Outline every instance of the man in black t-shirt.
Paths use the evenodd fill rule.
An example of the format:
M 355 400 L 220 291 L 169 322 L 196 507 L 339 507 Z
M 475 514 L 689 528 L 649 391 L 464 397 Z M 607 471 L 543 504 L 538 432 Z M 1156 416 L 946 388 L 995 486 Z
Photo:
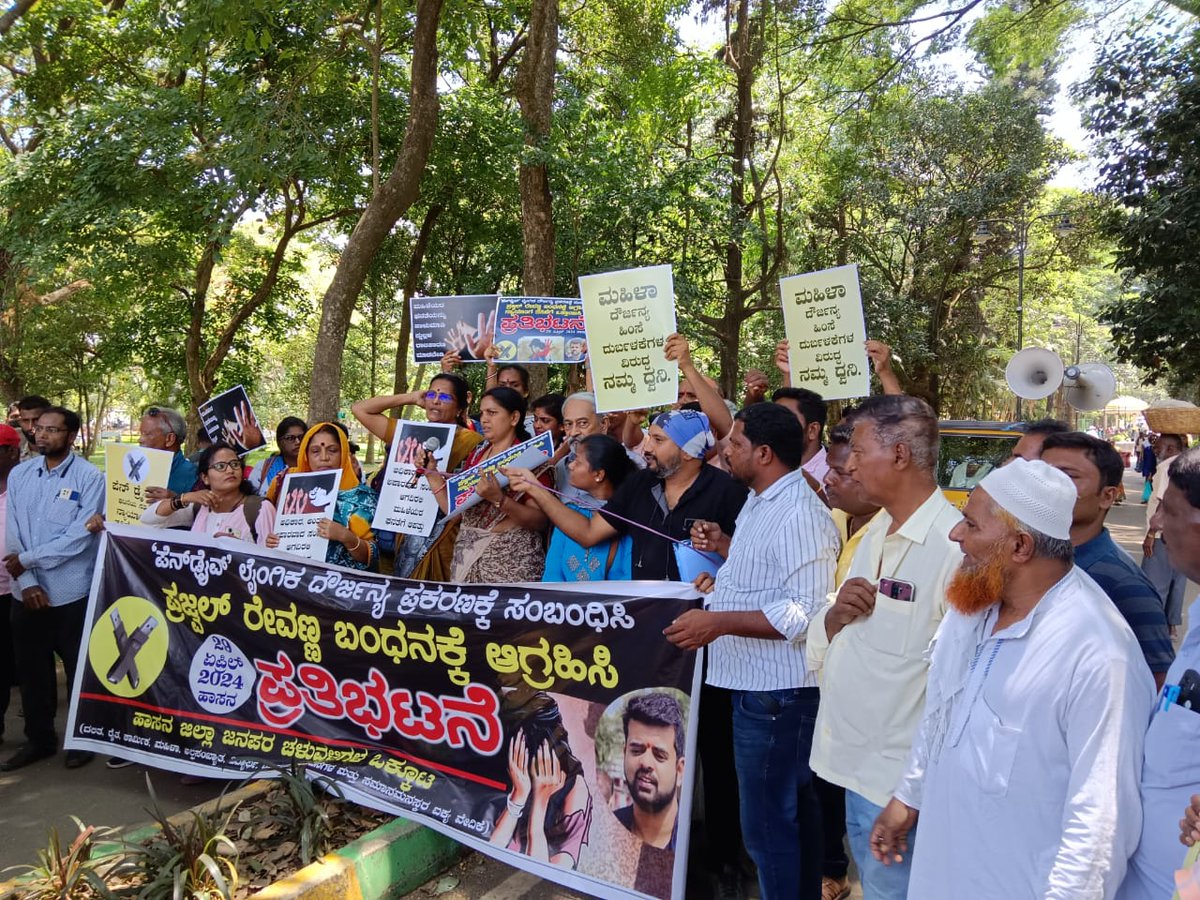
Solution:
M 705 414 L 690 410 L 674 410 L 658 415 L 648 432 L 644 452 L 648 468 L 628 476 L 602 510 L 591 519 L 565 506 L 559 499 L 541 486 L 528 470 L 505 469 L 514 490 L 527 492 L 557 528 L 584 547 L 591 547 L 628 533 L 632 540 L 632 578 L 636 580 L 680 580 L 672 544 L 676 540 L 688 540 L 693 521 L 717 521 L 726 534 L 731 534 L 747 492 L 726 473 L 703 462 L 715 442 Z

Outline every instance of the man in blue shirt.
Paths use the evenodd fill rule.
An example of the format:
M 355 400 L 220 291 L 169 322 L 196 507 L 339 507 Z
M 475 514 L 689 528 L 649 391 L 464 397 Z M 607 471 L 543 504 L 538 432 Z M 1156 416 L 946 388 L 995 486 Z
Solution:
M 147 408 L 140 422 L 139 445 L 143 447 L 168 451 L 174 453 L 166 489 L 152 488 L 147 490 L 146 495 L 148 499 L 155 501 L 177 496 L 193 489 L 198 479 L 198 469 L 181 451 L 187 432 L 186 419 L 176 410 L 158 406 L 152 406 Z
M 73 685 L 98 539 L 86 529 L 86 520 L 103 507 L 105 484 L 100 470 L 70 451 L 81 425 L 78 414 L 64 408 L 51 406 L 42 413 L 33 432 L 40 455 L 19 465 L 9 474 L 4 565 L 15 584 L 13 591 L 12 629 L 24 711 L 26 743 L 0 766 L 0 772 L 18 769 L 57 752 L 58 741 L 54 721 L 57 699 L 55 654 L 62 660 L 69 685 Z M 93 753 L 73 750 L 66 753 L 67 768 L 81 767 L 93 758 Z
M 1174 657 L 1167 620 L 1159 595 L 1150 581 L 1127 553 L 1114 542 L 1104 525 L 1104 521 L 1118 494 L 1124 467 L 1118 452 L 1105 441 L 1079 432 L 1046 435 L 1040 458 L 1070 476 L 1078 492 L 1070 534 L 1075 551 L 1075 563 L 1095 581 L 1113 602 L 1136 636 L 1157 687 L 1161 687 Z
M 1159 704 L 1155 708 L 1145 740 L 1140 789 L 1143 810 L 1141 839 L 1129 863 L 1126 876 L 1116 896 L 1118 900 L 1162 900 L 1172 896 L 1175 886 L 1174 872 L 1183 867 L 1186 852 L 1179 842 L 1191 844 L 1196 840 L 1190 829 L 1181 837 L 1180 826 L 1192 796 L 1200 793 L 1200 767 L 1196 764 L 1200 743 L 1200 611 L 1200 604 L 1193 603 L 1188 613 L 1189 630 L 1168 673 Z M 1187 578 L 1200 581 L 1200 450 L 1190 450 L 1175 457 L 1170 463 L 1168 484 L 1161 503 L 1163 537 L 1173 562 Z

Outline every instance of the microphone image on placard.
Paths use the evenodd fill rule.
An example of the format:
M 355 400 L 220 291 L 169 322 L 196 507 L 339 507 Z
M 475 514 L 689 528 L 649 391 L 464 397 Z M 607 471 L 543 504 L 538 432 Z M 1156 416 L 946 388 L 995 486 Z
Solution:
M 431 455 L 435 454 L 441 447 L 441 441 L 435 436 L 431 436 L 425 440 L 421 447 Z M 420 478 L 420 472 L 418 467 L 414 471 L 409 483 L 405 486 L 408 488 L 415 488 Z

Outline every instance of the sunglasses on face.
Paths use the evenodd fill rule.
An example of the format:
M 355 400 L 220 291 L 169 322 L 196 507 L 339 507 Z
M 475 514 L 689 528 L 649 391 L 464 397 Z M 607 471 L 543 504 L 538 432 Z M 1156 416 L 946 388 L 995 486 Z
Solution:
M 209 466 L 209 470 L 219 472 L 223 472 L 240 467 L 240 460 L 234 460 L 232 461 L 223 461 L 211 463 Z
M 426 400 L 431 401 L 437 400 L 438 402 L 447 403 L 454 401 L 454 396 L 444 392 L 429 390 L 424 395 Z

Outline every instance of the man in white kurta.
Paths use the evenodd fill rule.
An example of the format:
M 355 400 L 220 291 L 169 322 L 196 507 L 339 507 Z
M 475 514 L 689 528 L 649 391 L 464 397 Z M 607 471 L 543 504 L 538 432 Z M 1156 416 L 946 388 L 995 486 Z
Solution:
M 1133 633 L 1098 586 L 1070 561 L 1069 529 L 1076 491 L 1067 476 L 1039 461 L 1018 460 L 988 475 L 972 496 L 952 536 L 964 549 L 963 573 L 950 589 L 951 606 L 933 644 L 926 707 L 906 772 L 872 833 L 872 851 L 881 859 L 903 851 L 902 835 L 919 817 L 921 836 L 913 855 L 909 897 L 925 900 L 1040 898 L 1059 900 L 1113 897 L 1141 831 L 1141 812 L 1137 785 L 1145 729 L 1156 692 Z

